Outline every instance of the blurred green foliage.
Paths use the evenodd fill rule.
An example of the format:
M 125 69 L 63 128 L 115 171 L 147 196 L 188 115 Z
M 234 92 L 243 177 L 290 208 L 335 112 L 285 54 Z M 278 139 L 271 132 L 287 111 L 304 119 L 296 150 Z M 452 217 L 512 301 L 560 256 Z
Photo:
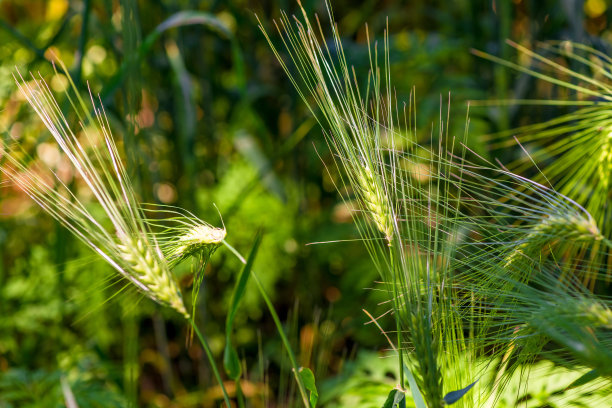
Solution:
M 54 55 L 66 62 L 81 92 L 99 93 L 143 201 L 179 205 L 216 225 L 226 224 L 230 243 L 246 253 L 258 229 L 266 234 L 254 267 L 291 330 L 302 364 L 314 367 L 317 380 L 324 381 L 320 402 L 329 406 L 367 406 L 363 395 L 383 401 L 393 383 L 376 355 L 356 352 L 386 347 L 385 339 L 368 322 L 362 308 L 377 316 L 388 310 L 376 290 L 376 274 L 361 246 L 347 208 L 334 189 L 338 178 L 322 134 L 279 66 L 258 29 L 255 14 L 269 27 L 281 8 L 291 13 L 298 9 L 294 1 L 129 1 L 5 0 L 0 2 L 0 138 L 18 138 L 26 154 L 37 154 L 61 172 L 65 170 L 44 128 L 18 93 L 13 77 L 15 72 L 41 74 L 58 93 L 67 87 L 65 75 L 55 72 L 48 60 Z M 185 343 L 186 329 L 177 317 L 165 312 L 113 280 L 110 269 L 36 207 L 17 188 L 3 185 L 0 198 L 0 407 L 64 406 L 59 377 L 66 377 L 81 407 L 137 405 L 167 407 L 213 406 L 218 396 L 199 346 Z M 379 42 L 386 27 L 391 35 L 392 76 L 398 100 L 406 100 L 415 87 L 419 138 L 426 138 L 450 91 L 452 103 L 450 134 L 462 135 L 468 99 L 524 98 L 538 94 L 531 80 L 472 57 L 471 47 L 510 59 L 514 52 L 503 44 L 507 37 L 528 46 L 542 40 L 570 39 L 589 43 L 605 51 L 612 34 L 607 20 L 612 14 L 605 1 L 501 0 L 342 2 L 332 3 L 346 49 L 359 76 L 368 68 L 365 24 Z M 249 386 L 243 390 L 254 405 L 289 400 L 294 392 L 286 378 L 286 360 L 258 294 L 251 287 L 236 318 L 235 340 L 247 367 Z M 217 251 L 204 276 L 201 321 L 219 357 L 224 347 L 224 318 L 240 264 L 223 249 Z M 481 135 L 555 114 L 550 108 L 471 108 L 470 144 L 479 154 L 490 155 Z M 304 7 L 327 20 L 323 0 L 303 0 Z M 359 355 L 338 378 L 345 359 Z M 182 288 L 190 288 L 189 274 L 183 270 Z M 320 245 L 305 244 L 338 240 L 350 241 Z M 496 157 L 512 157 L 513 152 L 496 152 Z

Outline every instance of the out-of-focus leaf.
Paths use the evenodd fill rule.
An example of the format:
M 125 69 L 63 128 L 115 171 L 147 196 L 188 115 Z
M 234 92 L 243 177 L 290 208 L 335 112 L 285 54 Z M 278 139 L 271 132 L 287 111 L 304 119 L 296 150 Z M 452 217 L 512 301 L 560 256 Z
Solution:
M 261 149 L 256 140 L 251 134 L 243 130 L 238 130 L 234 138 L 234 145 L 239 152 L 257 169 L 262 182 L 268 190 L 275 194 L 281 200 L 286 201 L 287 197 L 283 186 L 273 169 L 273 164 Z
M 206 12 L 185 10 L 173 14 L 157 26 L 153 31 L 148 34 L 140 45 L 136 54 L 130 58 L 126 58 L 118 71 L 108 82 L 101 94 L 105 102 L 119 87 L 124 80 L 130 64 L 136 64 L 148 54 L 153 45 L 162 34 L 169 29 L 179 27 L 193 25 L 202 25 L 221 35 L 224 38 L 231 40 L 234 38 L 230 29 L 219 19 L 212 14 Z
M 477 380 L 472 383 L 466 387 L 462 389 L 454 391 L 452 391 L 446 394 L 443 399 L 446 404 L 449 405 L 453 404 L 463 397 L 477 382 L 479 380 Z
M 417 385 L 416 380 L 411 372 L 405 364 L 404 366 L 404 372 L 408 380 L 409 385 L 413 400 L 415 404 L 416 408 L 428 408 Z
M 594 370 L 589 371 L 574 381 L 569 385 L 566 388 L 566 390 L 569 390 L 573 388 L 581 386 L 599 377 L 599 373 L 597 369 L 592 369 Z
M 309 398 L 310 404 L 312 408 L 315 408 L 318 401 L 318 392 L 316 386 L 314 373 L 310 369 L 305 367 L 301 367 L 299 371 L 299 375 L 304 385 L 309 392 L 310 393 Z
M 393 389 L 389 394 L 382 408 L 406 408 L 406 402 L 405 393 L 397 389 Z

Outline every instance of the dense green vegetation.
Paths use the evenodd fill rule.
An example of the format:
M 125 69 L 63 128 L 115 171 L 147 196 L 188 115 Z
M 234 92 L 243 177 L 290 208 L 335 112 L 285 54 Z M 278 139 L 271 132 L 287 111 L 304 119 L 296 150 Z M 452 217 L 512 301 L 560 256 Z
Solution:
M 607 407 L 612 390 L 612 317 L 609 294 L 612 236 L 612 140 L 609 119 L 612 82 L 607 6 L 604 1 L 566 2 L 489 1 L 333 2 L 333 18 L 324 1 L 254 3 L 239 1 L 120 2 L 52 1 L 0 2 L 0 391 L 0 407 L 221 406 L 228 400 L 237 406 L 405 406 Z M 58 106 L 42 103 L 36 111 L 52 117 L 43 124 L 31 107 L 54 96 Z M 56 112 L 66 114 L 65 130 L 52 135 L 46 127 L 63 123 Z M 70 128 L 84 148 L 57 146 L 70 138 Z M 46 187 L 50 168 L 61 182 Z M 86 184 L 92 174 L 101 174 L 101 184 Z M 91 173 L 74 169 L 91 159 Z M 33 200 L 49 204 L 44 212 Z M 90 248 L 110 254 L 106 260 Z

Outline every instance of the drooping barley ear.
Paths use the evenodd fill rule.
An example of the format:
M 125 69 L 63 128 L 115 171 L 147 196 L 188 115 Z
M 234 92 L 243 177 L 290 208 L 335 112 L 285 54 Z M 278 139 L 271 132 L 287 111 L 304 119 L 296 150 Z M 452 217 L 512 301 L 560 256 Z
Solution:
M 592 217 L 586 217 L 581 214 L 561 214 L 551 216 L 543 220 L 532 228 L 515 248 L 510 252 L 505 261 L 505 267 L 510 267 L 521 259 L 529 259 L 538 253 L 548 245 L 555 241 L 560 240 L 571 242 L 593 242 L 602 241 L 607 242 L 599 230 Z
M 62 152 L 91 193 L 102 211 L 93 211 L 77 198 L 77 192 L 66 185 L 53 169 L 48 169 L 52 183 L 37 171 L 23 164 L 14 150 L 3 144 L 1 149 L 8 165 L 0 166 L 0 172 L 22 190 L 45 211 L 52 216 L 98 254 L 118 272 L 152 300 L 167 306 L 188 317 L 179 289 L 156 241 L 149 231 L 131 183 L 121 160 L 110 130 L 110 126 L 102 107 L 96 105 L 92 95 L 90 108 L 83 100 L 69 76 L 73 96 L 68 91 L 67 96 L 79 119 L 79 127 L 72 128 L 60 108 L 48 86 L 41 78 L 27 81 L 19 74 L 18 85 L 22 93 L 50 132 Z M 94 116 L 89 112 L 93 108 Z M 60 63 L 66 73 L 66 68 Z
M 161 246 L 164 251 L 171 264 L 177 263 L 186 258 L 197 254 L 206 253 L 211 253 L 219 247 L 226 235 L 226 230 L 223 228 L 217 228 L 205 223 L 203 223 L 190 228 L 192 229 L 185 230 L 183 234 L 178 236 L 165 247 Z
M 599 302 L 592 300 L 581 302 L 575 309 L 563 310 L 564 309 L 559 310 L 559 315 L 571 315 L 583 317 L 586 323 L 588 322 L 590 326 L 597 328 L 612 329 L 612 310 L 607 306 Z M 578 308 L 578 311 L 574 310 Z
M 118 247 L 126 264 L 132 266 L 129 270 L 131 274 L 135 274 L 138 282 L 151 291 L 150 297 L 159 302 L 170 306 L 185 316 L 188 316 L 181 297 L 177 295 L 179 292 L 174 280 L 169 272 L 166 263 L 161 259 L 159 251 L 155 254 L 153 247 L 145 240 L 139 238 L 127 237 L 123 240 L 126 244 L 119 244 Z
M 221 228 L 214 227 L 208 223 L 200 219 L 192 213 L 182 208 L 174 206 L 148 204 L 144 209 L 146 214 L 157 214 L 148 218 L 146 222 L 150 226 L 154 228 L 154 236 L 160 247 L 165 259 L 167 259 L 171 267 L 192 256 L 212 254 L 224 240 L 227 233 L 225 227 Z
M 511 41 L 506 42 L 531 61 L 537 61 L 537 64 L 523 65 L 503 60 L 485 53 L 475 52 L 479 56 L 531 76 L 553 88 L 555 97 L 546 99 L 545 104 L 549 106 L 562 106 L 565 111 L 570 107 L 569 112 L 549 120 L 503 131 L 492 136 L 492 149 L 503 149 L 514 143 L 514 138 L 518 138 L 530 153 L 509 164 L 510 169 L 524 169 L 530 161 L 547 164 L 541 173 L 534 176 L 534 181 L 547 184 L 551 182 L 560 193 L 580 203 L 595 219 L 604 237 L 608 240 L 612 239 L 612 207 L 609 203 L 612 192 L 612 77 L 608 74 L 612 68 L 612 61 L 606 53 L 593 47 L 569 41 L 552 41 L 538 44 L 539 50 L 533 50 Z M 583 263 L 589 270 L 588 275 L 596 279 L 603 275 L 607 281 L 611 277 L 594 265 L 612 265 L 612 253 L 608 251 L 591 251 Z M 515 102 L 526 105 L 540 104 L 543 100 Z M 577 254 L 576 261 L 582 261 L 581 254 Z M 607 242 L 602 240 L 596 246 Z M 585 275 L 586 282 L 590 279 Z
M 179 207 L 160 205 L 148 205 L 144 212 L 162 214 L 161 220 L 148 219 L 147 223 L 155 229 L 154 236 L 159 244 L 164 257 L 172 268 L 187 259 L 193 257 L 195 261 L 192 265 L 193 278 L 192 295 L 192 318 L 195 315 L 200 288 L 203 281 L 204 273 L 209 260 L 218 247 L 222 244 L 226 236 L 226 229 L 214 227 L 206 222 L 201 220 L 192 213 Z

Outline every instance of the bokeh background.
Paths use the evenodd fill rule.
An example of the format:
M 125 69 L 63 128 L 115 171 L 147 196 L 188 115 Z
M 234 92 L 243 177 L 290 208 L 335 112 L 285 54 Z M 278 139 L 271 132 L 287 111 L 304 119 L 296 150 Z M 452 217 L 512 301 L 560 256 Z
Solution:
M 389 346 L 362 309 L 377 317 L 388 310 L 377 291 L 376 273 L 360 243 L 348 209 L 334 188 L 338 177 L 320 128 L 292 87 L 259 30 L 255 14 L 270 31 L 281 10 L 300 13 L 295 0 L 274 1 L 0 0 L 0 138 L 17 139 L 24 149 L 71 178 L 71 172 L 43 126 L 19 94 L 13 75 L 40 74 L 59 95 L 67 88 L 66 76 L 56 73 L 49 61 L 55 57 L 65 62 L 79 90 L 100 95 L 142 201 L 181 206 L 213 224 L 226 226 L 230 243 L 247 253 L 258 229 L 265 235 L 255 266 L 288 329 L 302 364 L 313 368 L 326 406 L 345 405 L 352 392 L 380 397 L 394 384 L 393 367 L 377 353 Z M 0 407 L 53 407 L 65 404 L 59 380 L 67 380 L 81 407 L 115 406 L 186 407 L 215 406 L 220 395 L 199 345 L 188 343 L 185 322 L 116 282 L 112 271 L 12 185 L 3 184 L 0 193 Z M 612 34 L 609 23 L 612 9 L 605 0 L 349 1 L 331 1 L 349 60 L 363 79 L 369 67 L 365 26 L 380 43 L 386 26 L 390 33 L 392 78 L 399 100 L 408 100 L 411 91 L 416 92 L 418 136 L 427 138 L 450 95 L 450 134 L 463 135 L 468 100 L 545 98 L 551 90 L 531 79 L 477 58 L 469 50 L 476 49 L 521 63 L 506 38 L 533 48 L 540 41 L 567 39 L 587 43 L 607 53 Z M 250 289 L 237 319 L 235 337 L 246 371 L 244 391 L 253 406 L 290 406 L 294 392 L 279 338 L 257 292 Z M 240 264 L 222 248 L 208 266 L 201 295 L 199 322 L 218 357 L 223 351 L 225 313 Z M 536 122 L 559 114 L 559 108 L 485 107 L 470 107 L 470 146 L 483 156 L 509 160 L 515 151 L 488 151 L 483 136 L 509 127 Z M 329 21 L 323 0 L 302 0 L 309 14 L 317 12 L 326 28 Z M 191 284 L 188 267 L 176 271 L 187 294 Z M 188 24 L 192 11 L 209 14 L 198 24 Z

